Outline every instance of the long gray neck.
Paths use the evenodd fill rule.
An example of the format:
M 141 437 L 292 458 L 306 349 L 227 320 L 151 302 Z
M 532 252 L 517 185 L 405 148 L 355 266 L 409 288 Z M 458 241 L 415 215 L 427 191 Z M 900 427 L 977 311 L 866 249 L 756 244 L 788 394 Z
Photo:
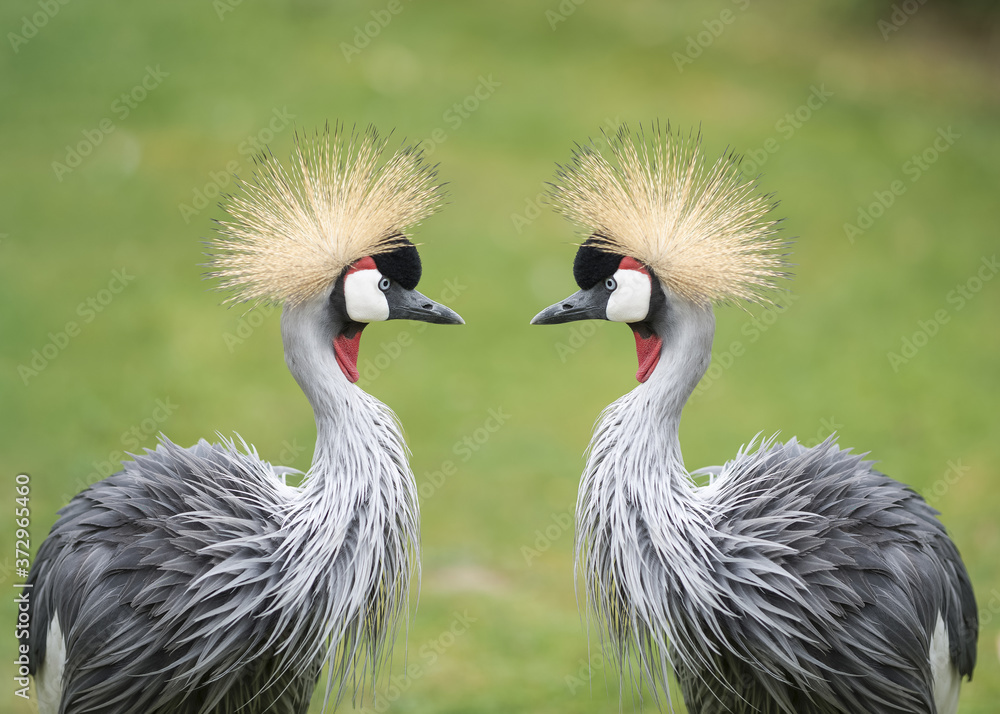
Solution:
M 715 327 L 714 315 L 710 305 L 698 305 L 668 294 L 667 306 L 652 325 L 663 341 L 659 362 L 647 381 L 629 395 L 634 402 L 630 407 L 639 422 L 635 425 L 657 439 L 648 452 L 651 456 L 668 457 L 671 472 L 676 475 L 686 474 L 679 439 L 681 413 L 688 399 L 709 366 Z
M 338 365 L 332 343 L 341 328 L 324 298 L 283 309 L 281 328 L 287 365 L 313 407 L 317 429 L 317 439 L 312 465 L 297 495 L 290 496 L 284 510 L 283 538 L 278 555 L 286 565 L 274 610 L 288 614 L 284 627 L 304 629 L 311 627 L 300 650 L 307 659 L 325 651 L 324 642 L 342 643 L 332 651 L 331 669 L 346 678 L 378 668 L 397 618 L 405 611 L 411 572 L 419 560 L 419 505 L 402 433 L 393 413 L 386 406 L 348 381 Z
M 586 584 L 588 602 L 611 635 L 620 667 L 625 667 L 623 652 L 638 651 L 648 672 L 657 669 L 657 642 L 668 641 L 683 661 L 696 661 L 704 645 L 678 625 L 682 624 L 670 609 L 670 603 L 681 602 L 710 621 L 724 606 L 712 573 L 719 556 L 713 536 L 714 508 L 698 496 L 683 461 L 678 434 L 682 409 L 709 364 L 715 320 L 710 306 L 701 306 L 667 295 L 667 305 L 651 324 L 663 341 L 659 362 L 645 383 L 640 385 L 607 408 L 595 428 L 577 502 L 576 566 Z
M 341 326 L 333 324 L 326 308 L 325 300 L 316 300 L 293 306 L 285 306 L 282 315 L 281 326 L 286 364 L 313 408 L 317 430 L 317 437 L 310 475 L 329 471 L 336 458 L 338 446 L 349 431 L 351 406 L 360 399 L 360 390 L 348 381 L 338 365 L 331 341 Z
M 337 529 L 377 501 L 379 509 L 365 512 L 380 519 L 414 521 L 418 510 L 414 482 L 400 425 L 390 409 L 346 379 L 337 361 L 332 342 L 342 325 L 336 324 L 324 298 L 285 308 L 282 317 L 282 332 L 287 366 L 312 405 L 316 423 L 317 437 L 312 464 L 302 485 L 298 507 L 307 509 L 327 527 Z M 389 514 L 384 508 L 398 513 Z

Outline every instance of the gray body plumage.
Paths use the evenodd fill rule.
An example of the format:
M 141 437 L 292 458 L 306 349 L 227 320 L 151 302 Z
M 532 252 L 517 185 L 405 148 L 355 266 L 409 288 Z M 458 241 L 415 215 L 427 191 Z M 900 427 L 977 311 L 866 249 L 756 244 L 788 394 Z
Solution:
M 40 549 L 31 572 L 32 595 L 30 668 L 39 683 L 49 662 L 45 633 L 57 618 L 65 647 L 59 713 L 222 714 L 226 712 L 306 712 L 322 664 L 331 663 L 327 693 L 339 696 L 346 683 L 371 676 L 386 653 L 386 642 L 405 604 L 419 540 L 418 500 L 401 431 L 391 410 L 343 378 L 331 349 L 321 349 L 331 328 L 322 318 L 326 300 L 317 300 L 284 312 L 282 323 L 287 363 L 313 405 L 318 433 L 314 461 L 300 488 L 287 487 L 276 469 L 248 449 L 202 443 L 186 450 L 164 440 L 158 448 L 125 464 L 125 470 L 94 485 L 71 500 Z
M 124 464 L 124 470 L 92 486 L 71 501 L 40 548 L 29 577 L 31 597 L 30 628 L 24 638 L 42 714 L 300 714 L 306 711 L 322 667 L 328 665 L 325 704 L 353 685 L 357 693 L 386 660 L 397 620 L 406 610 L 411 574 L 418 565 L 419 521 L 417 493 L 400 427 L 390 409 L 355 386 L 361 332 L 368 324 L 396 318 L 461 325 L 461 316 L 415 291 L 421 275 L 421 258 L 403 232 L 435 210 L 441 192 L 419 151 L 405 146 L 382 162 L 386 142 L 373 128 L 346 137 L 340 128 L 297 136 L 290 170 L 268 153 L 257 156 L 252 181 L 236 180 L 238 193 L 224 197 L 229 215 L 213 245 L 212 266 L 234 302 L 265 300 L 283 304 L 281 328 L 286 364 L 312 406 L 318 431 L 313 461 L 299 488 L 286 485 L 288 469 L 263 462 L 249 446 L 199 444 L 186 450 L 163 439 L 157 449 Z
M 678 435 L 682 409 L 710 363 L 715 327 L 712 303 L 772 301 L 767 295 L 786 274 L 786 245 L 775 237 L 778 223 L 767 215 L 774 204 L 739 169 L 739 157 L 728 153 L 710 165 L 700 156 L 700 137 L 654 126 L 635 135 L 623 126 L 606 147 L 578 146 L 571 163 L 560 167 L 551 193 L 555 206 L 589 235 L 577 252 L 572 270 L 580 290 L 537 314 L 532 324 L 559 324 L 587 318 L 627 323 L 635 336 L 639 386 L 604 411 L 592 439 L 577 502 L 577 568 L 609 651 L 624 676 L 645 680 L 670 697 L 669 674 L 675 673 L 691 714 L 956 714 L 961 679 L 972 675 L 979 628 L 971 583 L 957 551 L 931 509 L 914 491 L 874 470 L 871 463 L 838 448 L 832 439 L 812 449 L 770 441 L 743 449 L 733 462 L 693 472 L 708 483 L 699 487 L 684 465 Z
M 314 667 L 291 666 L 292 651 L 282 674 L 278 615 L 274 610 L 278 593 L 267 581 L 280 582 L 291 565 L 272 557 L 272 550 L 281 540 L 281 485 L 253 458 L 205 441 L 188 450 L 165 441 L 158 449 L 127 464 L 125 470 L 94 485 L 69 503 L 39 552 L 31 583 L 36 584 L 33 629 L 45 634 L 55 618 L 66 629 L 67 659 L 64 665 L 66 711 L 230 712 L 255 698 L 260 684 L 275 679 L 275 689 L 265 688 L 250 711 L 269 711 L 279 693 L 286 712 L 305 712 L 319 671 Z M 47 658 L 44 639 L 32 651 L 33 670 Z
M 677 432 L 683 405 L 707 367 L 714 328 L 711 308 L 668 298 L 668 308 L 653 329 L 664 338 L 659 368 L 642 384 L 606 409 L 595 429 L 577 503 L 577 557 L 589 603 L 609 638 L 606 644 L 621 666 L 667 692 L 668 671 L 676 673 L 688 710 L 700 714 L 952 714 L 950 692 L 935 691 L 937 680 L 953 681 L 956 702 L 958 677 L 970 676 L 975 662 L 977 615 L 971 584 L 957 551 L 929 505 L 911 489 L 875 471 L 870 463 L 837 447 L 832 440 L 809 450 L 792 441 L 746 449 L 699 487 L 684 468 Z M 931 643 L 940 618 L 945 627 L 949 672 L 934 672 Z M 950 709 L 937 709 L 936 697 Z

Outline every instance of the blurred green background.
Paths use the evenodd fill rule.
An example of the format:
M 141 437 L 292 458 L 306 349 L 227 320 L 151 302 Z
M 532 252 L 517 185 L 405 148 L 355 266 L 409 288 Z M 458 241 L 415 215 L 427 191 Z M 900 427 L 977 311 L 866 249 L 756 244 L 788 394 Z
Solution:
M 32 711 L 13 691 L 14 474 L 30 473 L 33 551 L 71 495 L 163 432 L 179 444 L 238 431 L 267 459 L 307 469 L 315 435 L 310 408 L 283 365 L 277 311 L 226 309 L 201 278 L 202 240 L 212 235 L 218 191 L 231 186 L 231 173 L 247 174 L 256 144 L 287 157 L 295 127 L 313 129 L 329 120 L 396 130 L 392 142 L 422 140 L 448 186 L 450 204 L 416 231 L 425 265 L 422 292 L 448 301 L 469 323 L 458 329 L 389 322 L 366 330 L 359 363 L 365 388 L 391 406 L 404 423 L 422 496 L 423 583 L 405 647 L 420 676 L 403 680 L 403 651 L 377 685 L 381 710 L 404 712 L 611 712 L 619 709 L 619 685 L 581 622 L 573 590 L 571 515 L 589 431 L 600 410 L 634 385 L 635 353 L 627 329 L 605 323 L 529 329 L 531 315 L 574 290 L 570 267 L 577 235 L 539 199 L 545 183 L 577 143 L 626 121 L 636 126 L 658 119 L 702 129 L 710 157 L 730 147 L 746 155 L 744 167 L 779 198 L 785 236 L 794 238 L 795 279 L 777 311 L 719 309 L 714 365 L 687 409 L 681 436 L 689 468 L 724 462 L 759 431 L 817 442 L 835 429 L 844 445 L 871 452 L 883 470 L 913 485 L 939 508 L 970 569 L 982 613 L 979 664 L 960 711 L 992 714 L 1000 697 L 1000 584 L 997 470 L 1000 282 L 997 275 L 1000 54 L 996 16 L 975 2 L 958 12 L 928 3 L 628 2 L 350 2 L 225 0 L 127 4 L 16 0 L 0 8 L 0 299 L 0 399 L 0 456 L 7 503 L 0 540 L 3 579 L 0 712 Z M 656 711 L 625 689 L 623 709 Z

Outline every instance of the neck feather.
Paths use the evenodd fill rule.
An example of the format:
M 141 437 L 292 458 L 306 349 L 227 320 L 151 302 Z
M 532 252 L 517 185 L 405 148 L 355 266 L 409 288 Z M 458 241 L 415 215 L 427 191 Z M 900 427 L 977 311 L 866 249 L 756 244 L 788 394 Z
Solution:
M 332 340 L 340 328 L 329 315 L 323 300 L 318 300 L 294 306 L 285 306 L 281 324 L 286 364 L 313 408 L 317 429 L 317 442 L 310 474 L 331 463 L 339 432 L 344 432 L 350 410 L 348 405 L 360 391 L 345 378 L 336 360 Z
M 408 453 L 398 421 L 390 409 L 346 379 L 337 362 L 331 340 L 339 331 L 323 300 L 285 308 L 281 321 L 286 363 L 313 408 L 318 433 L 312 464 L 297 496 L 290 501 L 285 516 L 284 562 L 289 563 L 282 589 L 282 612 L 305 613 L 318 624 L 312 645 L 321 651 L 324 642 L 342 643 L 331 655 L 331 668 L 344 678 L 351 669 L 362 674 L 377 669 L 398 616 L 404 613 L 411 570 L 418 565 L 419 509 L 415 483 L 408 462 Z
M 629 431 L 622 430 L 617 448 L 624 448 L 630 434 L 643 435 L 632 448 L 646 459 L 655 459 L 661 468 L 665 466 L 672 481 L 687 482 L 687 472 L 684 466 L 679 439 L 679 429 L 682 410 L 710 363 L 715 324 L 711 306 L 693 303 L 668 295 L 667 306 L 656 317 L 652 326 L 663 342 L 659 362 L 647 381 L 610 407 L 608 412 L 617 412 L 617 421 L 629 421 Z
M 612 650 L 621 661 L 635 653 L 639 657 L 643 674 L 659 680 L 671 647 L 683 658 L 699 657 L 702 646 L 673 625 L 684 619 L 668 609 L 675 603 L 688 603 L 701 612 L 723 607 L 717 587 L 712 581 L 710 564 L 718 557 L 710 528 L 714 519 L 711 507 L 698 497 L 683 461 L 678 434 L 682 409 L 709 364 L 715 322 L 711 306 L 690 303 L 668 295 L 667 305 L 652 326 L 663 341 L 659 362 L 648 380 L 607 408 L 600 418 L 591 442 L 577 502 L 577 568 L 583 577 L 588 603 L 611 637 Z M 622 673 L 628 665 L 619 660 Z
M 375 500 L 387 505 L 416 510 L 415 488 L 408 461 L 408 453 L 398 420 L 389 408 L 347 380 L 338 365 L 331 342 L 341 326 L 333 323 L 321 300 L 285 309 L 282 318 L 282 333 L 287 365 L 313 408 L 317 431 L 317 439 L 312 463 L 302 488 L 304 504 L 329 512 L 350 508 L 359 509 L 364 501 Z

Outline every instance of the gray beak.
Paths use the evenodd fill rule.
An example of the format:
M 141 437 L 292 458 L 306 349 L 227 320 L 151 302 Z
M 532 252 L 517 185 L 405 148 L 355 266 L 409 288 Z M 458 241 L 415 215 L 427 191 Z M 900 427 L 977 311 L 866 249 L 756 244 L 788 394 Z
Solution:
M 587 290 L 581 290 L 561 301 L 543 310 L 532 319 L 530 325 L 556 324 L 589 319 L 607 319 L 607 305 L 611 293 L 601 283 Z
M 415 290 L 408 290 L 395 286 L 387 296 L 389 304 L 389 319 L 408 319 L 437 324 L 464 324 L 464 320 L 455 312 L 449 308 L 428 298 Z

